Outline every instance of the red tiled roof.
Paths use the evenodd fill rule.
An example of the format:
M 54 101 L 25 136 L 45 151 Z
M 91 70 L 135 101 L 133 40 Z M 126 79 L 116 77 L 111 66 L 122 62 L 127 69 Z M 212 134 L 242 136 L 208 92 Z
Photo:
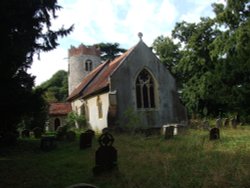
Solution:
M 73 110 L 72 109 L 72 108 L 70 103 L 50 103 L 49 110 L 49 115 L 66 115 Z
M 80 96 L 85 97 L 86 97 L 103 89 L 109 86 L 109 78 L 111 75 L 119 66 L 123 61 L 130 53 L 133 49 L 132 47 L 131 49 L 126 52 L 112 61 L 113 62 L 108 61 L 100 65 L 86 76 L 78 86 L 70 95 L 67 100 L 71 101 L 75 99 Z

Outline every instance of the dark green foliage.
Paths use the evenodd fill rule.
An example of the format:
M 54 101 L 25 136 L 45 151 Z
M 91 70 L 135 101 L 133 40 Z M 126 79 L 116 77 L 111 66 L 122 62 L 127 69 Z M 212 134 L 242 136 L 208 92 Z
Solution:
M 40 88 L 44 90 L 45 91 L 44 96 L 47 102 L 65 102 L 68 95 L 68 76 L 67 72 L 63 70 L 60 70 L 54 74 L 50 79 L 43 83 L 39 86 L 36 88 Z
M 108 60 L 112 60 L 119 56 L 119 55 L 127 50 L 124 49 L 119 47 L 119 43 L 101 43 L 93 45 L 100 49 L 101 53 L 101 59 L 105 61 Z
M 0 136 L 16 130 L 17 125 L 25 115 L 26 116 L 33 111 L 29 103 L 36 104 L 31 100 L 35 94 L 32 89 L 34 85 L 34 76 L 27 73 L 27 69 L 31 66 L 34 54 L 38 54 L 42 51 L 49 51 L 54 49 L 58 45 L 57 41 L 59 37 L 65 37 L 72 31 L 73 27 L 65 30 L 63 27 L 56 31 L 51 30 L 51 20 L 56 18 L 55 12 L 61 9 L 56 0 L 46 0 L 42 1 L 38 0 L 10 0 L 6 1 L 1 1 L 0 6 L 0 14 L 1 28 L 0 33 L 2 50 L 1 48 L 0 63 L 0 86 L 3 88 L 0 95 L 1 100 L 0 105 Z
M 248 0 L 240 1 L 229 0 L 226 5 L 218 4 L 213 4 L 214 10 L 216 16 L 214 19 L 208 18 L 201 18 L 200 23 L 191 23 L 183 22 L 177 23 L 172 33 L 173 38 L 179 40 L 181 46 L 177 50 L 169 38 L 158 37 L 154 44 L 154 49 L 164 63 L 168 60 L 168 65 L 177 78 L 182 95 L 182 99 L 191 114 L 192 113 L 207 116 L 205 115 L 217 116 L 224 113 L 229 114 L 236 114 L 240 115 L 241 120 L 249 121 L 250 106 L 250 102 L 249 98 L 250 94 L 250 38 L 250 6 Z M 178 52 L 176 56 L 173 52 Z

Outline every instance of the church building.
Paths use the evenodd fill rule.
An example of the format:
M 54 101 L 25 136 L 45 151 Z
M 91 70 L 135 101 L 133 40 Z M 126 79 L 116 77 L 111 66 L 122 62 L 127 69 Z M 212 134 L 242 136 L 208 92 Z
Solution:
M 131 116 L 136 117 L 138 121 L 133 126 L 142 128 L 157 127 L 172 123 L 185 123 L 187 120 L 186 108 L 181 103 L 178 97 L 175 80 L 173 76 L 152 51 L 142 40 L 142 35 L 140 35 L 140 40 L 136 45 L 112 61 L 102 62 L 100 58 L 100 51 L 94 47 L 87 47 L 81 44 L 78 48 L 71 47 L 68 52 L 69 58 L 68 69 L 69 96 L 67 100 L 71 102 L 72 110 L 80 114 L 84 115 L 87 120 L 89 126 L 94 130 L 101 130 L 107 127 L 120 127 L 125 126 Z

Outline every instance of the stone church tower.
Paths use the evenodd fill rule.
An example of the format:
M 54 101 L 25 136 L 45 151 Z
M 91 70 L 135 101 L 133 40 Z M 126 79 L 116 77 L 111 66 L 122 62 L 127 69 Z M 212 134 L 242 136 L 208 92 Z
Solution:
M 72 45 L 68 52 L 68 85 L 69 87 L 68 92 L 69 96 L 75 88 L 80 84 L 84 77 L 86 77 L 90 71 L 91 72 L 94 69 L 101 64 L 100 54 L 100 50 L 93 46 L 89 47 L 86 46 L 82 44 L 77 48 L 73 46 Z

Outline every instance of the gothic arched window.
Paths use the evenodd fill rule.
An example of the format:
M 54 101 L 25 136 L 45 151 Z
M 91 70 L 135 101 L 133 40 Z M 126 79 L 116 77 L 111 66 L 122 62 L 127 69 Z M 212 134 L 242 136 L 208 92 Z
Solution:
M 137 108 L 141 109 L 154 108 L 155 108 L 155 86 L 153 78 L 151 74 L 145 69 L 143 69 L 138 76 L 136 80 L 136 94 L 137 104 Z
M 101 118 L 103 117 L 102 102 L 99 96 L 97 98 L 97 103 L 98 113 L 98 117 Z
M 93 67 L 92 62 L 90 59 L 89 60 L 88 58 L 85 62 L 85 70 L 88 71 L 92 71 L 92 65 Z

